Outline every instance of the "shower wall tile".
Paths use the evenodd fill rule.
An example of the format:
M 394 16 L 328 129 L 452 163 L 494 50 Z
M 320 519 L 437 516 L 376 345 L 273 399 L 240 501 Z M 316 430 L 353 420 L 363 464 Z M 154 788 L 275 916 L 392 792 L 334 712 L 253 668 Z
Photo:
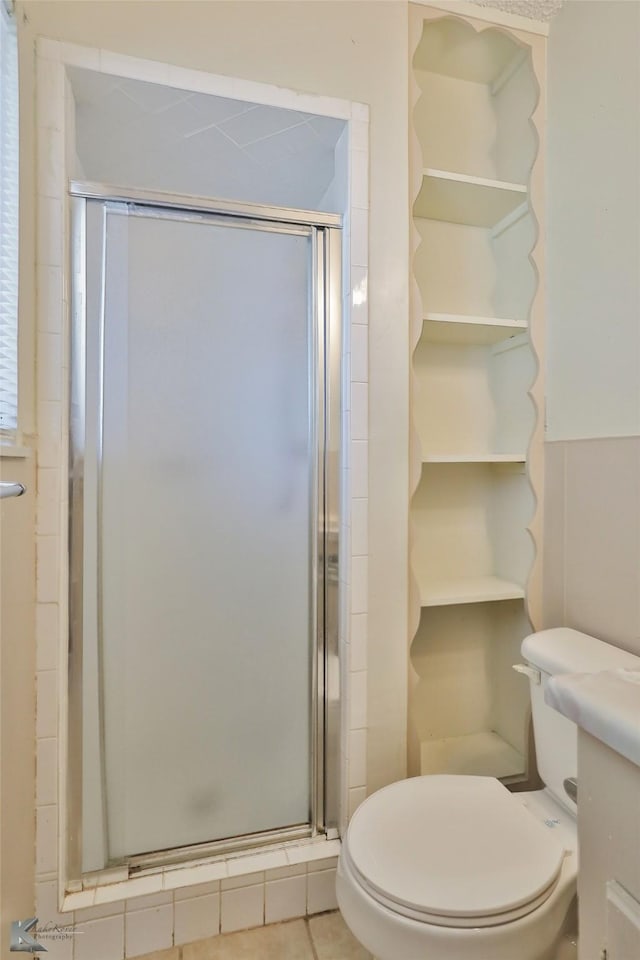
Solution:
M 54 129 L 61 133 L 63 129 L 62 118 L 60 108 L 60 103 L 64 95 L 64 77 L 56 62 L 44 57 L 38 57 L 36 61 L 36 79 L 39 99 L 38 108 L 47 115 L 49 128 Z
M 368 445 L 366 441 L 358 440 L 352 440 L 350 450 L 351 498 L 368 498 Z
M 366 383 L 368 380 L 368 328 L 361 324 L 353 327 L 351 334 L 351 377 L 352 381 Z
M 56 603 L 60 596 L 60 565 L 61 559 L 59 555 L 59 538 L 54 536 L 38 536 L 36 538 L 36 597 L 38 603 Z
M 221 881 L 221 891 L 259 884 L 265 883 L 265 876 L 264 872 L 257 872 L 245 875 L 239 875 Z
M 337 869 L 338 857 L 328 857 L 313 861 L 308 864 L 307 871 L 309 873 L 317 872 L 322 870 Z
M 369 141 L 369 125 L 368 121 L 357 120 L 353 120 L 351 124 L 351 147 L 353 151 L 368 151 Z
M 38 468 L 55 467 L 60 470 L 62 460 L 61 456 L 62 444 L 62 406 L 61 402 L 39 401 L 37 407 L 38 457 Z M 55 601 L 59 600 L 56 596 Z
M 307 863 L 301 863 L 297 864 L 291 864 L 285 867 L 275 869 L 266 873 L 266 881 L 269 882 L 273 880 L 286 878 L 296 876 L 302 876 L 306 874 L 307 868 Z
M 101 67 L 101 50 L 90 48 L 66 42 L 61 42 L 57 44 L 58 50 L 58 59 L 71 65 L 91 70 L 99 70 Z M 45 56 L 55 59 L 50 53 L 46 53 Z M 38 46 L 42 41 L 38 37 Z
M 48 197 L 40 197 L 38 201 L 38 231 L 36 253 L 36 265 L 61 268 L 63 252 L 63 228 L 62 205 L 59 200 Z
M 306 911 L 306 893 L 307 877 L 303 875 L 267 882 L 265 889 L 265 923 L 272 923 L 304 916 Z
M 145 910 L 152 907 L 157 907 L 172 904 L 174 900 L 173 892 L 162 891 L 144 896 L 136 896 L 125 901 L 124 906 L 126 912 L 133 912 L 139 910 Z
M 49 604 L 41 603 L 36 606 L 36 631 L 37 671 L 57 670 L 58 662 L 59 630 L 59 606 L 53 603 Z
M 59 472 L 53 469 L 44 468 L 38 471 L 37 490 L 37 506 L 36 531 L 38 535 L 48 535 L 53 536 L 58 534 L 60 526 L 60 508 L 61 486 Z
M 124 955 L 124 915 L 116 916 L 78 924 L 76 928 L 76 935 L 74 939 L 74 960 L 120 960 Z
M 57 865 L 58 826 L 57 819 L 58 810 L 55 804 L 44 806 L 36 808 L 36 878 L 43 878 L 56 872 Z
M 91 920 L 100 919 L 111 916 L 116 916 L 125 912 L 125 902 L 121 900 L 90 907 L 84 908 L 77 912 L 77 915 L 81 917 L 83 922 Z
M 58 757 L 57 752 L 58 744 L 57 739 L 51 738 L 37 740 L 36 779 L 37 784 L 36 795 L 36 806 L 51 805 L 57 803 L 57 765 Z
M 128 958 L 168 948 L 173 945 L 173 929 L 174 925 L 173 904 L 128 912 L 125 918 L 125 956 Z
M 359 729 L 357 730 L 352 730 L 349 737 L 349 752 L 348 756 L 349 766 L 349 787 L 354 787 L 366 785 L 366 756 L 367 742 L 365 729 Z
M 39 264 L 36 270 L 37 300 L 37 326 L 39 331 L 48 333 L 61 334 L 63 330 L 63 302 L 62 271 L 60 267 L 43 264 Z
M 354 556 L 366 556 L 368 553 L 368 500 L 363 498 L 352 499 L 351 536 L 351 551 Z
M 176 902 L 174 920 L 174 944 L 184 944 L 214 936 L 218 934 L 220 929 L 220 893 L 209 894 L 209 895 L 186 899 L 182 899 Z
M 352 207 L 351 212 L 351 253 L 352 265 L 357 266 L 366 267 L 368 263 L 368 211 L 359 208 Z
M 259 854 L 239 857 L 229 860 L 227 864 L 227 869 L 229 878 L 236 877 L 240 875 L 286 866 L 287 860 L 284 850 L 278 850 L 276 851 L 268 851 Z
M 162 888 L 162 874 L 155 874 L 112 883 L 104 886 L 97 886 L 95 892 L 95 904 L 114 901 L 122 901 L 129 897 L 139 898 L 158 893 Z
M 40 146 L 37 159 L 37 176 L 38 192 L 41 197 L 48 198 L 57 198 L 59 182 L 64 176 L 64 162 L 63 133 L 54 126 L 40 127 L 39 136 Z
M 220 881 L 213 882 L 174 890 L 174 900 L 176 903 L 185 899 L 192 899 L 220 893 Z
M 328 911 L 338 908 L 335 889 L 336 881 L 336 869 L 313 872 L 308 875 L 307 898 L 307 914 L 313 914 Z
M 352 205 L 354 208 L 367 210 L 369 205 L 369 182 L 368 159 L 368 152 L 364 150 L 352 149 L 351 157 L 352 193 Z
M 163 886 L 166 890 L 206 883 L 219 880 L 227 877 L 227 866 L 225 862 L 221 862 L 206 864 L 178 869 L 166 869 L 163 874 Z
M 351 395 L 351 435 L 353 440 L 368 440 L 368 387 L 366 383 L 360 383 L 352 382 Z
M 349 669 L 354 672 L 365 670 L 367 665 L 367 613 L 353 614 L 351 618 L 351 628 Z
M 264 885 L 261 884 L 223 891 L 221 895 L 221 932 L 225 933 L 262 925 L 264 921 Z
M 58 714 L 58 697 L 57 692 L 58 672 L 53 670 L 37 672 L 36 683 L 36 738 L 52 738 L 57 736 Z
M 366 727 L 367 715 L 367 671 L 361 671 L 352 674 L 351 681 L 350 726 L 350 730 L 362 729 Z
M 365 556 L 353 556 L 351 566 L 351 608 L 353 613 L 363 613 L 367 611 L 368 603 L 368 558 Z

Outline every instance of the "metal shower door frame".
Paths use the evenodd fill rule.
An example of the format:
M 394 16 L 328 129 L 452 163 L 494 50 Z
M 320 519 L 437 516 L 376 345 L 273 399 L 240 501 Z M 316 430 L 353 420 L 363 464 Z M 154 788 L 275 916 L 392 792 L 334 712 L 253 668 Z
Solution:
M 72 238 L 71 374 L 69 424 L 69 633 L 67 744 L 67 797 L 64 839 L 67 878 L 79 879 L 83 872 L 83 816 L 83 769 L 91 764 L 95 790 L 92 830 L 92 873 L 125 863 L 131 872 L 176 862 L 236 852 L 243 849 L 321 834 L 338 825 L 340 736 L 340 689 L 338 636 L 339 598 L 342 340 L 341 293 L 342 236 L 340 215 L 140 190 L 74 181 L 70 183 Z M 310 395 L 312 460 L 309 479 L 312 497 L 310 576 L 311 671 L 311 724 L 310 817 L 307 825 L 127 857 L 125 861 L 109 861 L 105 801 L 104 745 L 100 681 L 101 605 L 99 583 L 104 322 L 107 217 L 115 215 L 158 217 L 309 236 L 312 246 L 310 305 Z M 102 264 L 98 285 L 87 276 L 88 217 L 100 219 L 98 237 L 91 231 Z M 87 352 L 87 318 L 91 310 L 98 311 L 97 357 Z M 97 515 L 87 521 L 83 494 L 87 480 L 97 492 Z M 91 584 L 85 583 L 85 546 L 88 535 L 96 562 Z M 94 705 L 92 740 L 83 729 L 83 696 Z M 88 393 L 97 410 L 94 423 L 87 417 Z M 89 747 L 97 741 L 100 745 L 99 758 Z M 84 624 L 87 606 L 91 625 Z

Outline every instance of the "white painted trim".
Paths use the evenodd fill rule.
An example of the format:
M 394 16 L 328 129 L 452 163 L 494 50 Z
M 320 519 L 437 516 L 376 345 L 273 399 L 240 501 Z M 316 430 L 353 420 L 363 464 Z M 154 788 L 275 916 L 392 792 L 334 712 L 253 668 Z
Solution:
M 503 26 L 546 37 L 549 35 L 549 23 L 530 19 L 521 15 L 508 13 L 499 9 L 491 7 L 481 7 L 467 0 L 411 0 L 412 3 L 433 8 L 452 14 L 483 21 L 496 25 Z

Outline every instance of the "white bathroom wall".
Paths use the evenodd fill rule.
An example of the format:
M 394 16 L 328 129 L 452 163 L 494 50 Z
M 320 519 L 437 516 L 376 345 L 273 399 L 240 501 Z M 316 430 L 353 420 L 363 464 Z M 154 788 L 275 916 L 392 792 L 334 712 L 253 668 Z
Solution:
M 552 25 L 549 42 L 548 221 L 547 383 L 546 504 L 544 565 L 546 626 L 565 624 L 640 653 L 640 609 L 637 602 L 640 549 L 640 229 L 640 4 L 610 0 L 574 0 L 564 5 Z
M 549 107 L 547 229 L 548 274 L 547 377 L 547 440 L 559 440 L 632 435 L 640 433 L 640 174 L 640 4 L 610 0 L 572 0 L 564 5 L 553 23 L 549 41 L 548 103 Z

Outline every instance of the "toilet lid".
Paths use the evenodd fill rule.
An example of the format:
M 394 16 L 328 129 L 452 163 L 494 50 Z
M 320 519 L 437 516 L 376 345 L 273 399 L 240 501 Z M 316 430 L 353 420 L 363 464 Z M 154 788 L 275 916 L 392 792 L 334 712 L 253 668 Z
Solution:
M 344 852 L 359 880 L 372 896 L 397 912 L 447 926 L 482 926 L 505 922 L 530 913 L 549 896 L 559 877 L 565 848 L 551 830 L 533 816 L 496 778 L 466 776 L 433 775 L 396 782 L 369 797 L 357 810 L 350 822 Z

